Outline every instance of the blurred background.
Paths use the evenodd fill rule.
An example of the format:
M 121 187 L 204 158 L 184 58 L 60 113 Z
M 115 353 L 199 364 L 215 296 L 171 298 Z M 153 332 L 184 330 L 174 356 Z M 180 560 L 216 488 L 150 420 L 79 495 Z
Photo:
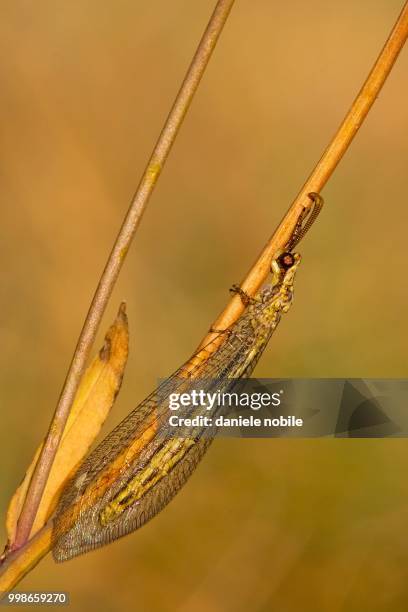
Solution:
M 95 285 L 149 154 L 216 0 L 143 2 L 132 0 L 2 0 L 0 8 L 1 226 L 1 369 L 0 508 L 1 516 L 49 422 Z M 237 1 L 139 230 L 114 293 L 96 348 L 124 298 L 127 303 L 131 335 L 131 351 L 122 390 L 103 433 L 107 432 L 154 387 L 158 378 L 169 374 L 190 355 L 228 299 L 228 287 L 242 279 L 324 149 L 365 78 L 404 3 L 400 0 L 249 2 Z M 189 483 L 160 515 L 135 534 L 102 549 L 57 567 L 49 555 L 18 585 L 20 590 L 69 591 L 72 609 L 167 611 L 406 611 L 408 560 L 407 512 L 408 508 L 408 448 L 406 440 L 217 440 Z M 318 222 L 301 246 L 303 262 L 297 278 L 295 302 L 254 373 L 260 377 L 407 377 L 407 243 L 408 91 L 408 53 L 405 49 L 355 142 L 323 192 L 327 204 Z

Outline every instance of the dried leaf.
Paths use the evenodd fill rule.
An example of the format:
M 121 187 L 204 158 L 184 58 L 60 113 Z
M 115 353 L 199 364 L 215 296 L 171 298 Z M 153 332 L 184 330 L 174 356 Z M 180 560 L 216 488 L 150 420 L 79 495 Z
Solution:
M 107 333 L 103 347 L 85 372 L 75 398 L 47 483 L 39 509 L 31 533 L 30 538 L 42 527 L 54 510 L 64 483 L 73 472 L 87 452 L 100 430 L 113 404 L 121 385 L 128 354 L 128 324 L 124 304 L 122 304 L 115 321 Z M 10 545 L 14 540 L 17 523 L 25 497 L 42 445 L 37 450 L 22 482 L 11 499 L 7 513 L 6 527 Z

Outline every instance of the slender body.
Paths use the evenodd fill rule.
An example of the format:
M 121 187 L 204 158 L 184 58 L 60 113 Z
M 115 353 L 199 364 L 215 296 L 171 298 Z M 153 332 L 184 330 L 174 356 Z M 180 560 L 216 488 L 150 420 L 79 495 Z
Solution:
M 273 283 L 267 286 L 254 298 L 249 298 L 239 288 L 235 289 L 241 296 L 247 308 L 237 322 L 226 330 L 220 331 L 218 337 L 202 349 L 165 381 L 121 422 L 82 463 L 63 491 L 55 518 L 53 554 L 56 561 L 63 561 L 106 544 L 137 529 L 158 513 L 174 496 L 190 476 L 213 440 L 197 427 L 189 437 L 168 436 L 169 395 L 173 393 L 186 393 L 197 387 L 197 378 L 207 381 L 208 391 L 213 384 L 222 392 L 228 391 L 236 380 L 250 375 L 284 313 L 288 311 L 292 302 L 294 278 L 300 262 L 300 254 L 285 252 L 272 262 Z M 313 193 L 315 205 L 305 223 L 302 215 L 288 246 L 289 251 L 296 245 L 319 212 L 322 202 L 321 197 Z

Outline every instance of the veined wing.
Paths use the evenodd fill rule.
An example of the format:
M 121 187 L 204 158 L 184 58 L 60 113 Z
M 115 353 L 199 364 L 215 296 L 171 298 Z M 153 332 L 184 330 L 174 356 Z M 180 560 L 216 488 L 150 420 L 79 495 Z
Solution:
M 216 379 L 218 389 L 222 380 L 224 392 L 228 387 L 228 379 L 239 378 L 250 374 L 280 318 L 282 305 L 273 306 L 281 287 L 268 288 L 268 298 L 253 306 L 225 333 L 226 337 L 222 345 L 214 352 L 207 346 L 195 355 L 195 366 L 191 368 L 191 359 L 165 381 L 120 423 L 84 461 L 65 489 L 58 507 L 55 521 L 53 554 L 56 560 L 61 561 L 105 544 L 136 529 L 160 511 L 177 492 L 191 474 L 211 442 L 210 437 L 202 438 L 200 431 L 192 432 L 192 438 L 168 439 L 163 435 L 163 417 L 168 415 L 168 397 L 176 391 L 189 392 L 197 385 L 197 376 L 208 381 Z M 270 311 L 265 322 L 260 315 L 268 307 Z M 262 333 L 257 335 L 257 320 Z M 206 355 L 206 359 L 200 359 L 200 355 Z

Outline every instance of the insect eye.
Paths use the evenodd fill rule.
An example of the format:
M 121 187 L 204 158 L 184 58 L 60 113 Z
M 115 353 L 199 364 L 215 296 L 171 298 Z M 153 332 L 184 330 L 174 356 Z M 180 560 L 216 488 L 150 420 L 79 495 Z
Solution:
M 284 252 L 279 256 L 278 260 L 279 266 L 285 270 L 287 270 L 293 266 L 295 262 L 295 258 L 293 254 L 289 252 Z

